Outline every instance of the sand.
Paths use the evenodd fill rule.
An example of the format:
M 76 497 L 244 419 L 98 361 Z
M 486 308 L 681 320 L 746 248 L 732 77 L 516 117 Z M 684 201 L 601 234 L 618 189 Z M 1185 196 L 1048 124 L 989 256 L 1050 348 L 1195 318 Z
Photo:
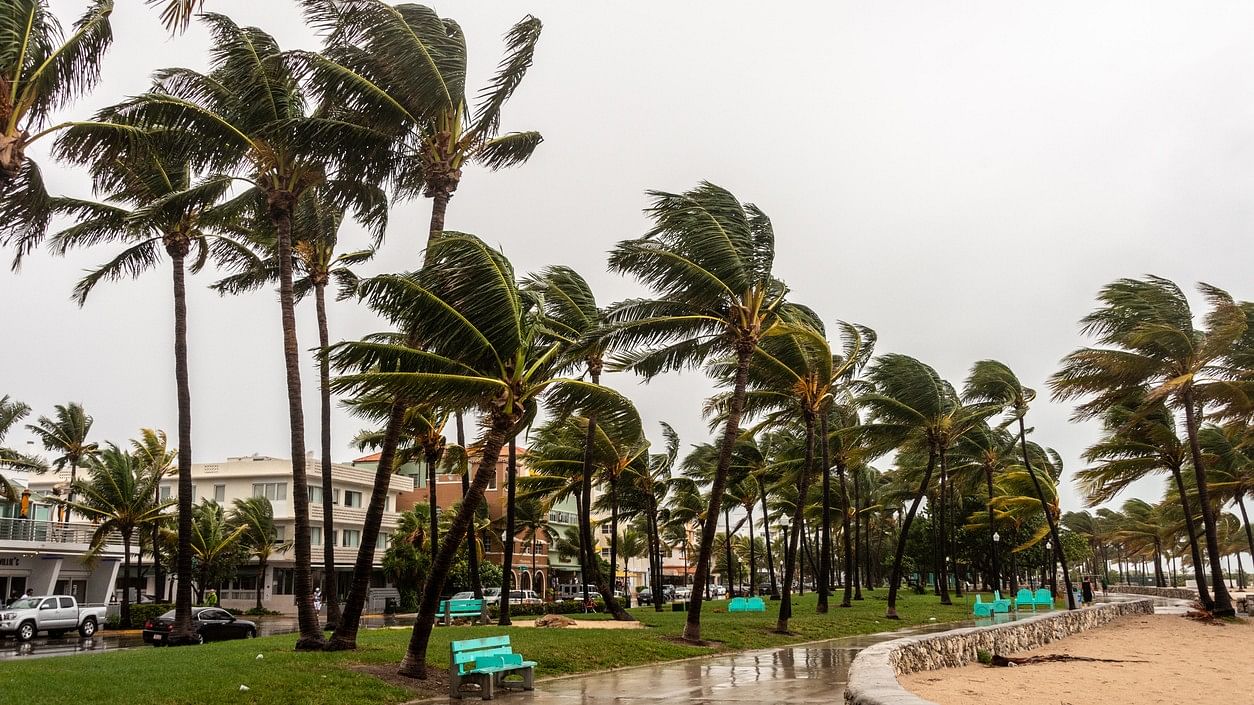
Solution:
M 976 663 L 962 668 L 911 674 L 899 678 L 904 687 L 940 705 L 969 705 L 987 703 L 999 705 L 1090 705 L 1102 703 L 1134 703 L 1138 705 L 1177 705 L 1188 702 L 1254 703 L 1254 619 L 1219 625 L 1202 624 L 1178 615 L 1130 616 L 1113 623 L 1028 652 L 1004 655 L 1064 654 L 1100 658 L 1140 660 L 1144 663 L 1046 663 L 1007 668 L 991 668 Z

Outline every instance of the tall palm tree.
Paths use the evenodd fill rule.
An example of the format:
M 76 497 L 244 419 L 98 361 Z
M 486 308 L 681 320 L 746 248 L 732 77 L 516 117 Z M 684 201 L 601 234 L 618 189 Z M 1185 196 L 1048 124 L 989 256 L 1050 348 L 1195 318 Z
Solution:
M 515 528 L 526 542 L 524 545 L 530 553 L 532 587 L 542 598 L 545 593 L 543 583 L 538 583 L 535 578 L 537 569 L 537 557 L 539 546 L 549 540 L 550 534 L 549 511 L 541 501 L 533 497 L 525 497 L 519 496 L 515 508 Z
M 43 460 L 20 451 L 0 445 L 0 469 L 13 469 L 31 472 L 44 472 L 47 468 Z M 0 397 L 0 443 L 3 443 L 4 438 L 13 427 L 30 413 L 30 407 L 24 403 L 12 399 L 7 394 Z M 6 477 L 0 474 L 0 497 L 11 502 L 19 502 L 19 493 Z
M 988 541 L 990 560 L 990 584 L 993 590 L 1000 590 L 1002 574 L 998 552 L 999 541 L 993 539 L 997 532 L 997 524 L 994 511 L 995 481 L 1000 474 L 1016 463 L 1016 439 L 1004 429 L 981 424 L 975 427 L 958 439 L 955 450 L 958 461 L 954 469 L 956 475 L 977 474 L 983 480 L 986 496 Z
M 1069 609 L 1076 609 L 1075 599 L 1064 551 L 1054 516 L 1047 508 L 1046 499 L 1030 460 L 1026 432 L 1025 419 L 1030 403 L 1035 397 L 1035 390 L 1025 387 L 1009 367 L 995 360 L 985 360 L 975 363 L 967 380 L 963 397 L 970 402 L 996 404 L 1006 412 L 1004 426 L 1017 422 L 1019 440 L 1024 466 L 1032 480 L 1050 531 L 1052 544 L 1056 559 L 1062 568 Z
M 1232 422 L 1222 426 L 1208 425 L 1199 431 L 1199 441 L 1205 455 L 1211 475 L 1210 489 L 1217 501 L 1234 503 L 1239 510 L 1244 528 L 1248 551 L 1254 556 L 1254 533 L 1245 502 L 1246 497 L 1254 498 L 1254 429 L 1246 423 Z
M 639 416 L 624 396 L 601 386 L 556 376 L 564 343 L 542 326 L 535 299 L 520 289 L 508 259 L 471 235 L 447 233 L 431 244 L 430 264 L 415 274 L 376 277 L 362 283 L 362 291 L 371 308 L 408 333 L 405 337 L 347 343 L 335 355 L 342 369 L 359 371 L 339 378 L 333 385 L 346 392 L 388 395 L 483 412 L 484 433 L 479 444 L 478 463 L 468 496 L 463 500 L 434 557 L 410 645 L 400 669 L 401 675 L 426 678 L 425 654 L 439 598 L 453 557 L 464 539 L 490 480 L 495 476 L 497 459 L 507 440 L 521 430 L 543 399 L 560 416 L 576 408 L 590 409 L 625 424 Z M 370 525 L 363 530 L 363 545 L 375 541 Z M 404 344 L 411 336 L 424 342 L 421 350 Z
M 297 301 L 311 293 L 314 299 L 319 339 L 318 358 L 320 403 L 320 468 L 321 490 L 324 498 L 332 496 L 331 413 L 330 371 L 326 359 L 330 346 L 326 296 L 327 287 L 334 282 L 338 285 L 337 301 L 354 296 L 358 278 L 351 268 L 370 259 L 375 249 L 340 254 L 336 252 L 340 228 L 346 214 L 345 200 L 330 187 L 323 185 L 306 191 L 298 202 L 293 214 L 293 268 L 299 275 L 293 282 L 293 293 Z M 241 271 L 218 282 L 213 287 L 221 293 L 238 293 L 268 284 L 279 278 L 280 267 L 277 258 L 277 238 L 265 215 L 247 229 L 252 252 L 237 258 L 236 266 Z M 382 190 L 370 185 L 360 185 L 353 196 L 356 219 L 368 228 L 374 245 L 380 244 L 387 219 L 387 199 Z M 333 629 L 341 621 L 333 542 L 323 541 L 323 591 L 327 598 L 327 627 Z M 324 500 L 322 522 L 324 535 L 332 535 L 334 523 L 334 504 Z
M 103 549 L 110 535 L 115 532 L 120 533 L 123 543 L 123 571 L 128 580 L 130 576 L 132 542 L 138 532 L 159 519 L 164 511 L 171 503 L 154 501 L 154 496 L 163 476 L 158 472 L 150 472 L 140 459 L 110 442 L 101 452 L 85 457 L 86 477 L 72 482 L 70 500 L 55 500 L 63 506 L 78 513 L 97 525 L 90 542 L 92 555 L 98 555 Z M 121 604 L 121 623 L 124 628 L 130 626 L 130 603 L 129 590 L 124 589 Z M 76 495 L 82 495 L 79 500 L 72 499 Z
M 562 336 L 571 341 L 566 357 L 572 368 L 583 368 L 592 384 L 599 384 L 607 352 L 602 335 L 608 323 L 606 311 L 598 306 L 592 289 L 581 275 L 567 267 L 553 266 L 527 279 L 526 286 L 540 295 L 544 312 Z M 646 453 L 647 443 L 642 436 L 630 439 L 612 439 L 599 433 L 595 414 L 588 414 L 584 444 L 579 525 L 584 537 L 584 545 L 593 546 L 593 533 L 591 517 L 594 456 L 598 455 L 596 445 L 608 442 L 611 457 L 615 456 L 604 470 L 609 483 L 612 518 L 611 539 L 611 569 L 615 564 L 617 533 L 616 481 L 622 470 L 635 456 Z M 625 621 L 634 619 L 618 605 L 614 595 L 613 582 L 601 573 L 598 560 L 588 557 L 582 566 L 584 574 L 600 592 L 608 610 L 618 619 Z M 620 447 L 625 452 L 613 452 Z
M 92 91 L 99 81 L 101 64 L 113 38 L 110 23 L 113 0 L 93 0 L 66 37 L 58 20 L 49 11 L 47 0 L 8 0 L 0 6 L 0 102 L 0 245 L 16 244 L 15 269 L 23 256 L 36 246 L 52 216 L 40 169 L 25 153 L 31 144 L 65 127 L 68 123 L 49 124 L 54 113 Z
M 648 541 L 646 537 L 632 528 L 628 528 L 619 535 L 617 543 L 618 549 L 618 555 L 622 558 L 624 574 L 624 593 L 627 597 L 627 606 L 630 606 L 631 593 L 628 589 L 626 578 L 630 571 L 630 560 L 636 558 L 644 558 L 648 552 Z
M 272 504 L 264 495 L 235 499 L 228 515 L 228 522 L 235 528 L 245 528 L 240 540 L 241 547 L 258 560 L 258 569 L 255 606 L 258 610 L 262 609 L 262 591 L 269 559 L 276 552 L 285 552 L 290 546 L 290 542 L 278 542 Z M 328 597 L 328 603 L 337 602 L 335 594 L 331 593 Z
M 65 405 L 55 405 L 53 418 L 40 416 L 34 424 L 28 424 L 25 428 L 36 436 L 46 450 L 59 454 L 51 460 L 51 467 L 57 471 L 63 471 L 68 466 L 70 473 L 69 503 L 73 503 L 76 490 L 77 469 L 98 453 L 99 447 L 97 443 L 88 440 L 95 419 L 87 414 L 81 404 L 72 402 Z
M 963 404 L 950 384 L 942 379 L 933 368 L 913 358 L 899 354 L 888 354 L 877 359 L 870 367 L 867 376 L 875 390 L 859 397 L 860 404 L 869 411 L 870 419 L 861 426 L 861 433 L 872 448 L 879 450 L 898 449 L 899 457 L 912 465 L 917 458 L 922 468 L 920 484 L 900 526 L 890 582 L 886 618 L 897 619 L 896 598 L 901 578 L 902 561 L 911 524 L 922 500 L 928 491 L 933 473 L 939 463 L 944 471 L 948 452 L 960 437 L 977 426 L 997 410 L 986 404 Z
M 711 494 L 711 505 L 704 518 L 694 586 L 683 638 L 695 642 L 701 639 L 701 606 L 722 502 L 742 414 L 751 357 L 760 339 L 775 323 L 785 303 L 786 286 L 772 274 L 775 235 L 768 216 L 754 205 L 743 205 L 728 190 L 707 182 L 685 193 L 652 192 L 653 203 L 647 212 L 655 226 L 642 238 L 620 242 L 610 256 L 610 269 L 632 275 L 653 290 L 655 298 L 628 300 L 615 305 L 608 315 L 614 326 L 606 340 L 611 349 L 628 350 L 615 358 L 615 365 L 650 378 L 667 371 L 690 368 L 725 356 L 736 361 Z
M 1100 306 L 1082 320 L 1084 333 L 1095 337 L 1101 348 L 1082 348 L 1067 355 L 1049 383 L 1056 399 L 1091 398 L 1077 410 L 1077 415 L 1096 415 L 1122 400 L 1128 389 L 1147 388 L 1146 404 L 1166 400 L 1173 409 L 1184 411 L 1185 425 L 1210 563 L 1215 616 L 1231 616 L 1236 613 L 1223 579 L 1213 506 L 1210 499 L 1204 460 L 1198 438 L 1199 429 L 1205 417 L 1205 399 L 1199 399 L 1195 389 L 1216 381 L 1226 381 L 1227 373 L 1220 367 L 1249 328 L 1246 313 L 1225 291 L 1204 284 L 1199 287 L 1210 306 L 1203 329 L 1196 329 L 1188 300 L 1176 284 L 1160 277 L 1148 276 L 1144 279 L 1121 279 L 1103 288 L 1098 297 Z
M 218 581 L 233 574 L 237 566 L 247 556 L 244 539 L 250 527 L 229 522 L 224 508 L 213 500 L 205 499 L 194 506 L 191 542 L 195 563 L 196 582 L 199 594 L 198 601 L 203 602 L 206 591 Z M 166 529 L 167 536 L 175 532 Z M 181 583 L 185 578 L 181 573 L 179 579 Z M 193 577 L 189 574 L 186 578 L 189 582 Z
M 305 97 L 289 55 L 283 54 L 274 38 L 256 27 L 241 28 L 222 14 L 201 14 L 215 45 L 208 75 L 184 68 L 159 70 L 153 89 L 114 108 L 130 123 L 149 129 L 165 129 L 173 151 L 186 157 L 193 168 L 232 175 L 249 185 L 236 199 L 267 215 L 275 232 L 293 476 L 293 511 L 295 518 L 295 589 L 300 633 L 297 649 L 320 649 L 324 641 L 312 603 L 311 559 L 304 429 L 293 276 L 293 217 L 304 193 L 325 183 L 329 192 L 356 201 L 361 193 L 357 183 L 339 171 L 331 180 L 327 176 L 352 155 L 352 168 L 359 173 L 371 148 L 373 136 L 329 116 L 307 115 Z
M 1214 605 L 1208 589 L 1196 525 L 1196 519 L 1185 473 L 1191 458 L 1186 442 L 1181 440 L 1177 431 L 1175 417 L 1163 401 L 1146 404 L 1144 389 L 1132 389 L 1126 398 L 1108 407 L 1102 415 L 1104 434 L 1101 439 L 1085 451 L 1084 458 L 1091 466 L 1078 472 L 1076 477 L 1090 505 L 1100 504 L 1111 499 L 1138 480 L 1166 470 L 1173 480 L 1189 542 L 1196 586 L 1201 604 L 1209 610 Z
M 176 466 L 178 450 L 169 448 L 168 435 L 164 430 L 144 428 L 140 430 L 140 437 L 131 439 L 131 451 L 137 462 L 149 472 L 164 478 L 177 471 Z M 168 518 L 164 517 L 159 521 L 150 522 L 148 544 L 154 558 L 155 593 L 164 596 L 165 568 L 160 558 L 160 528 Z M 142 563 L 144 538 L 141 533 L 138 557 L 138 574 L 143 575 Z M 153 502 L 160 501 L 160 485 L 153 488 Z M 190 602 L 187 607 L 190 612 Z
M 1156 587 L 1166 587 L 1162 564 L 1162 560 L 1171 530 L 1166 521 L 1162 504 L 1154 505 L 1137 498 L 1130 498 L 1123 503 L 1121 509 L 1124 519 L 1115 536 L 1133 550 L 1144 549 L 1152 557 Z

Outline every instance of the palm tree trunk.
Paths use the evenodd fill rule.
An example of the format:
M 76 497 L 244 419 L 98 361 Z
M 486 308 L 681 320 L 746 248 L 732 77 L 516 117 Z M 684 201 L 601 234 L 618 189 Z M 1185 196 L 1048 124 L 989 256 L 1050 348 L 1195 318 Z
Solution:
M 499 608 L 498 626 L 508 626 L 512 624 L 510 617 L 510 594 L 512 589 L 514 540 L 515 534 L 515 504 L 517 464 L 516 449 L 516 436 L 511 436 L 508 442 L 506 491 L 507 495 L 505 539 L 503 544 L 502 585 Z
M 478 548 L 474 531 L 468 531 L 466 535 L 466 548 L 468 565 L 471 575 L 471 585 L 476 599 L 483 599 L 483 592 L 479 567 Z M 455 413 L 455 422 L 457 441 L 458 445 L 464 450 L 467 448 L 465 440 L 464 426 L 462 414 L 460 410 Z M 470 475 L 468 470 L 462 476 L 463 503 L 470 493 L 471 485 Z M 440 213 L 441 230 L 443 222 L 443 209 Z M 433 225 L 435 221 L 434 206 L 433 208 Z
M 861 542 L 861 504 L 860 479 L 856 474 L 853 479 L 854 497 L 853 512 L 853 543 L 852 562 L 847 568 L 852 577 L 854 594 L 853 599 L 857 601 L 863 600 L 861 575 L 862 571 L 863 553 Z
M 900 528 L 890 579 L 887 611 L 885 617 L 889 619 L 900 619 L 896 609 L 896 600 L 901 577 L 901 570 L 909 529 L 929 485 L 936 459 L 935 450 L 929 450 L 928 462 L 918 490 L 907 512 Z
M 427 472 L 428 494 L 430 511 L 429 528 L 431 539 L 431 546 L 437 546 L 439 542 L 438 509 L 437 482 L 437 464 L 439 460 L 439 448 L 432 447 L 425 450 L 424 455 L 424 462 Z
M 1207 555 L 1212 573 L 1212 587 L 1214 595 L 1214 607 L 1211 613 L 1217 617 L 1235 617 L 1235 611 L 1228 591 L 1224 583 L 1215 517 L 1210 498 L 1204 462 L 1197 436 L 1198 428 L 1195 403 L 1191 386 L 1185 386 L 1184 397 L 1187 429 L 1192 462 L 1194 470 L 1198 500 L 1201 509 L 1206 537 Z
M 294 587 L 300 635 L 296 644 L 297 650 L 315 650 L 323 648 L 324 640 L 313 605 L 311 566 L 311 553 L 305 444 L 305 431 L 300 378 L 300 352 L 297 337 L 293 283 L 291 213 L 296 201 L 296 194 L 283 190 L 272 190 L 267 195 L 270 217 L 276 229 L 279 266 L 279 287 L 290 433 L 290 441 L 293 483 L 292 494 L 295 529 L 295 566 Z
M 725 539 L 724 543 L 725 551 L 725 571 L 721 578 L 726 583 L 729 599 L 732 589 L 734 564 L 732 550 L 732 536 L 731 532 L 729 510 L 724 507 L 723 512 L 725 527 Z
M 1161 545 L 1156 539 L 1154 549 L 1154 564 L 1156 587 L 1166 587 L 1161 560 Z
M 949 592 L 948 577 L 948 555 L 949 551 L 947 527 L 948 472 L 947 471 L 946 452 L 944 448 L 939 450 L 940 479 L 939 498 L 937 510 L 939 531 L 937 544 L 939 553 L 937 562 L 938 570 L 937 575 L 938 589 L 941 604 L 946 605 L 952 604 Z
M 1244 502 L 1244 493 L 1237 496 L 1236 501 L 1241 514 L 1247 539 L 1247 544 L 1250 550 L 1251 556 L 1254 557 L 1254 529 L 1252 529 L 1250 521 Z M 1238 553 L 1238 563 L 1240 563 L 1240 558 Z
M 995 514 L 992 502 L 994 496 L 993 475 L 991 466 L 985 466 L 986 487 L 988 495 L 988 514 L 990 534 L 989 534 L 992 576 L 991 584 L 993 590 L 999 591 L 1001 587 L 1001 577 L 998 552 L 998 541 L 993 538 L 996 533 Z
M 428 579 L 424 586 L 419 606 L 419 611 L 407 650 L 398 670 L 399 675 L 426 680 L 427 674 L 426 656 L 428 643 L 434 624 L 438 602 L 455 555 L 473 524 L 475 514 L 482 503 L 484 490 L 495 476 L 497 461 L 508 434 L 516 431 L 514 418 L 495 415 L 483 440 L 480 461 L 472 482 L 432 562 Z
M 822 490 L 822 514 L 820 532 L 820 563 L 817 574 L 818 590 L 817 612 L 821 614 L 829 612 L 828 598 L 831 587 L 834 584 L 832 558 L 831 525 L 831 465 L 829 457 L 829 442 L 826 429 L 827 420 L 826 413 L 820 413 L 819 420 L 818 442 L 820 446 Z
M 618 509 L 616 488 L 617 480 L 617 473 L 611 472 L 608 479 L 609 497 L 611 508 L 611 523 L 610 556 L 609 564 L 611 569 L 611 588 L 616 590 L 617 578 L 613 574 L 616 570 L 617 563 L 618 537 Z M 624 572 L 624 582 L 626 579 L 626 572 Z M 625 588 L 624 595 L 628 594 Z
M 131 546 L 132 534 L 129 529 L 121 531 L 123 542 L 124 551 L 123 562 L 123 574 L 127 578 L 123 582 L 123 586 L 120 613 L 120 624 L 122 628 L 130 628 L 131 624 L 131 615 L 129 594 L 129 590 L 126 583 L 130 576 L 131 554 Z
M 717 527 L 717 521 L 726 487 L 734 447 L 739 431 L 739 425 L 745 399 L 749 362 L 756 343 L 752 341 L 740 340 L 736 347 L 737 363 L 732 395 L 729 402 L 723 437 L 720 445 L 718 461 L 711 489 L 710 502 L 703 523 L 695 580 L 683 636 L 684 641 L 701 642 L 701 607 L 712 557 L 713 543 Z
M 815 427 L 813 415 L 805 414 L 805 455 L 803 465 L 798 472 L 797 487 L 797 496 L 790 528 L 791 538 L 785 551 L 784 577 L 780 608 L 775 632 L 787 635 L 792 612 L 791 595 L 791 586 L 794 574 L 794 567 L 799 559 L 798 552 L 801 543 L 804 524 L 804 512 L 809 489 L 810 474 L 815 460 Z
M 176 250 L 170 253 L 173 267 L 174 311 L 174 349 L 178 415 L 178 449 L 177 453 L 178 479 L 178 545 L 177 566 L 178 580 L 175 599 L 176 618 L 171 639 L 174 643 L 189 642 L 195 635 L 192 620 L 192 596 L 191 589 L 192 561 L 192 478 L 191 405 L 188 367 L 187 322 L 184 253 Z
M 763 530 L 766 547 L 766 559 L 770 584 L 770 599 L 779 599 L 780 596 L 776 579 L 776 573 L 771 541 L 769 512 L 767 504 L 767 493 L 760 476 L 756 476 L 756 480 L 758 485 L 763 514 Z
M 1024 418 L 1021 414 L 1018 419 L 1020 443 L 1025 466 L 1032 482 L 1050 531 L 1053 546 L 1054 556 L 1062 569 L 1067 602 L 1069 610 L 1076 610 L 1075 597 L 1063 547 L 1054 517 L 1048 507 L 1042 488 L 1029 459 Z
M 263 557 L 259 557 L 258 572 L 255 594 L 255 606 L 259 613 L 262 607 L 263 584 L 266 572 L 267 564 L 267 560 Z
M 749 587 L 750 595 L 755 597 L 758 596 L 756 566 L 756 551 L 753 520 L 753 513 L 752 502 L 746 508 L 748 524 L 749 540 Z
M 382 441 L 379 461 L 375 469 L 374 479 L 352 577 L 352 584 L 342 613 L 331 638 L 324 646 L 324 650 L 356 650 L 356 638 L 359 628 L 361 615 L 367 598 L 374 560 L 375 549 L 386 505 L 386 501 L 395 462 L 395 454 L 402 431 L 406 409 L 404 402 L 397 400 L 392 405 Z M 330 534 L 324 532 L 324 544 L 330 543 Z M 324 494 L 324 503 L 330 504 L 331 495 Z M 335 597 L 328 595 L 328 600 Z
M 844 576 L 843 594 L 840 608 L 851 608 L 853 573 L 855 572 L 851 542 L 852 538 L 851 533 L 849 511 L 849 496 L 846 478 L 846 470 L 843 460 L 838 459 L 836 463 L 842 503 L 842 533 Z M 820 424 L 823 441 L 823 457 L 825 481 L 827 483 L 829 474 L 828 445 L 827 441 L 828 423 L 826 415 L 821 418 Z M 825 536 L 829 543 L 828 549 L 830 549 L 830 537 Z M 824 530 L 830 532 L 830 524 Z
M 1190 547 L 1196 585 L 1200 604 L 1207 610 L 1213 609 L 1214 603 L 1207 586 L 1205 571 L 1202 561 L 1195 518 L 1191 510 L 1188 494 L 1180 468 L 1173 466 L 1171 472 L 1180 500 Z
M 143 554 L 144 550 L 143 532 L 142 525 L 136 529 L 138 538 L 136 555 L 137 559 L 136 568 L 136 577 L 138 582 L 137 591 L 137 600 L 146 586 L 146 582 L 144 574 Z M 124 584 L 123 590 L 126 589 Z
M 607 610 L 616 621 L 635 621 L 634 617 L 624 610 L 614 596 L 612 585 L 601 571 L 596 551 L 591 519 L 593 460 L 597 419 L 595 413 L 588 413 L 587 417 L 588 425 L 585 441 L 581 481 L 581 495 L 583 499 L 580 515 L 581 542 L 585 556 L 584 573 L 584 588 L 586 601 L 586 586 L 590 581 L 602 596 Z M 592 384 L 599 385 L 600 375 L 600 368 L 598 363 L 589 363 L 589 373 Z
M 331 441 L 331 398 L 329 360 L 329 331 L 325 298 L 325 283 L 317 282 L 314 289 L 319 338 L 320 430 L 322 518 L 324 536 L 331 536 L 333 531 L 334 513 L 332 478 Z M 323 540 L 323 591 L 327 608 L 326 629 L 335 629 L 340 620 L 340 608 L 337 576 L 335 570 L 334 547 L 330 541 Z

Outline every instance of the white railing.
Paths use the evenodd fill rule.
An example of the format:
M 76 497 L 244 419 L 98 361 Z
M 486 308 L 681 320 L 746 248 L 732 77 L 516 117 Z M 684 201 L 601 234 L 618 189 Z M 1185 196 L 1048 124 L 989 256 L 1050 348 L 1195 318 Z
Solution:
M 22 541 L 46 543 L 90 544 L 98 527 L 91 524 L 43 521 L 15 518 L 0 518 L 0 541 Z M 105 537 L 105 545 L 122 545 L 121 535 L 114 532 Z

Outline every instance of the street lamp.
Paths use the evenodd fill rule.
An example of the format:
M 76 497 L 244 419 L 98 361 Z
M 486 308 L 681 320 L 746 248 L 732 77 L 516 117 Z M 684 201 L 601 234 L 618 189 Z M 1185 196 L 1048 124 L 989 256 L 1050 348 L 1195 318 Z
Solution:
M 1047 540 L 1045 546 L 1047 554 L 1046 558 L 1047 564 L 1047 572 L 1046 576 L 1049 581 L 1051 597 L 1055 596 L 1055 582 L 1053 574 L 1053 564 L 1052 541 Z
M 992 535 L 993 546 L 991 559 L 992 567 L 992 582 L 994 590 L 999 591 L 1001 586 L 1001 582 L 1000 567 L 998 561 L 998 545 L 1001 537 L 999 533 L 995 530 Z

